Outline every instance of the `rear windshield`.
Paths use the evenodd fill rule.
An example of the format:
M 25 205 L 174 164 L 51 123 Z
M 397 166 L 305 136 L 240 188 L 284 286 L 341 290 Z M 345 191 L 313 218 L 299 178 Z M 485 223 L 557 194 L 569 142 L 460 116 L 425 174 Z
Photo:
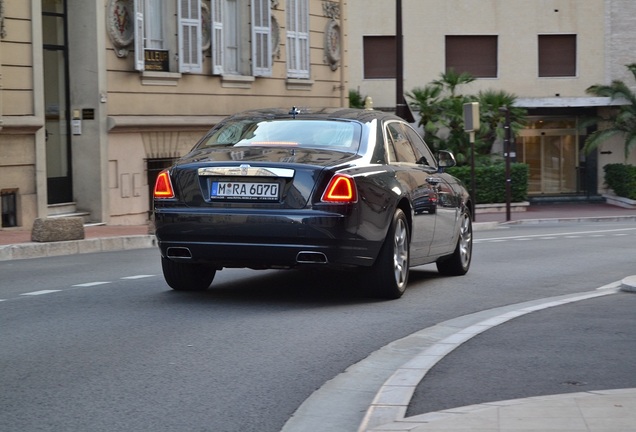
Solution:
M 298 119 L 262 120 L 245 119 L 222 123 L 211 131 L 196 147 L 200 148 L 210 146 L 255 146 L 322 148 L 330 148 L 341 151 L 356 152 L 359 146 L 361 131 L 361 125 L 354 122 L 334 120 L 304 120 Z

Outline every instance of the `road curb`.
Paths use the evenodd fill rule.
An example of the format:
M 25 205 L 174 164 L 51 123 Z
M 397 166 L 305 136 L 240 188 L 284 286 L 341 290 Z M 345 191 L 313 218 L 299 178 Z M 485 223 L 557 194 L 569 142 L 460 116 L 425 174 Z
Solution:
M 496 313 L 483 320 L 464 327 L 424 349 L 414 357 L 400 367 L 388 378 L 380 388 L 368 409 L 357 432 L 376 432 L 388 430 L 405 431 L 416 426 L 418 422 L 417 418 L 406 418 L 406 412 L 416 388 L 433 366 L 458 347 L 474 337 L 497 326 L 524 315 L 541 310 L 616 293 L 621 282 L 616 282 L 592 291 L 547 298 L 491 310 Z
M 34 242 L 0 246 L 0 261 L 49 257 L 89 253 L 116 251 L 138 249 L 155 247 L 157 243 L 154 235 L 134 235 L 130 236 L 107 237 L 68 241 L 38 243 Z
M 636 293 L 636 275 L 622 279 L 621 284 L 621 291 Z

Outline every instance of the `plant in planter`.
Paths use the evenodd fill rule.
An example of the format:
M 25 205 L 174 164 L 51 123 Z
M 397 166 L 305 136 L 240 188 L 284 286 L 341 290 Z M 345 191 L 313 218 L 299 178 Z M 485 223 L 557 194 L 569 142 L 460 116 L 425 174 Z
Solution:
M 613 190 L 616 196 L 604 195 L 608 203 L 627 208 L 636 208 L 636 167 L 628 164 L 608 164 L 603 167 L 605 174 L 605 181 L 608 187 Z

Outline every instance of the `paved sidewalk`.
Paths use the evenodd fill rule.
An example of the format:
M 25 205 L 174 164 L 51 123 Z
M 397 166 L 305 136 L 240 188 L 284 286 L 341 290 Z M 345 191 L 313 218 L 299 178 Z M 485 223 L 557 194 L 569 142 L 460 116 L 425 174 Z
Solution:
M 462 431 L 485 432 L 542 432 L 547 431 L 570 432 L 625 432 L 636 431 L 636 388 L 601 391 L 585 392 L 494 402 L 446 410 L 405 419 L 401 424 L 401 428 L 394 423 L 371 429 L 368 432 L 402 431 L 407 432 L 451 432 Z

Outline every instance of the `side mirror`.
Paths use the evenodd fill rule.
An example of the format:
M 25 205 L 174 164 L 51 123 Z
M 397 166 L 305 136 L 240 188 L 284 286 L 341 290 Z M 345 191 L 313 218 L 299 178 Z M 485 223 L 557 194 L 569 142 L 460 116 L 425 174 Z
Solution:
M 453 154 L 449 151 L 445 150 L 440 150 L 438 154 L 438 165 L 441 171 L 442 169 L 447 168 L 452 167 L 456 165 L 456 161 Z

